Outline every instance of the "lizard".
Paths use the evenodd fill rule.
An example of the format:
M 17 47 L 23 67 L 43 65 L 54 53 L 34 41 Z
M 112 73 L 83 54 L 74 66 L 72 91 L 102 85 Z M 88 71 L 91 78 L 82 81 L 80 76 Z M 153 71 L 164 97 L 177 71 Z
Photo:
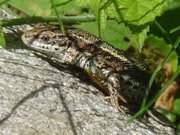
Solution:
M 99 38 L 94 35 L 82 30 L 76 28 L 70 27 L 65 28 L 67 34 L 63 34 L 56 26 L 39 25 L 30 30 L 25 31 L 21 38 L 25 45 L 29 48 L 35 51 L 44 55 L 49 59 L 55 62 L 63 64 L 73 65 L 81 69 L 87 73 L 88 77 L 100 87 L 110 98 L 112 104 L 122 111 L 121 105 L 125 105 L 130 110 L 136 110 L 142 101 L 145 94 L 145 90 L 147 86 L 150 77 L 148 72 L 144 69 L 139 66 L 137 66 L 136 62 L 131 59 L 125 51 L 112 47 L 112 45 L 105 41 Z

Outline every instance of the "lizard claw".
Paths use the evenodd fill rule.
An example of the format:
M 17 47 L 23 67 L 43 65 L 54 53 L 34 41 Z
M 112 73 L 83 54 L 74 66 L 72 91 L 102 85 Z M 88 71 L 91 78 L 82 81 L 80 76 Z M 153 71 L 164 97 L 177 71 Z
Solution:
M 106 100 L 110 101 L 113 106 L 119 111 L 124 113 L 127 112 L 127 107 L 126 109 L 123 105 L 122 107 L 122 104 L 127 102 L 125 100 L 124 98 L 121 98 L 121 96 L 117 96 L 112 94 L 109 96 L 105 97 L 105 101 Z

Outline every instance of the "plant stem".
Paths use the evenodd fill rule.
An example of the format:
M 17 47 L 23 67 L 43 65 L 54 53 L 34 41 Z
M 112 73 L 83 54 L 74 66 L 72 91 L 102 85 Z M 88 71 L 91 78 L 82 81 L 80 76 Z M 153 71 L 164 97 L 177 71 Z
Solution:
M 158 27 L 162 34 L 164 34 L 165 37 L 171 44 L 172 42 L 170 38 L 170 35 L 163 27 L 156 19 L 154 22 L 157 27 Z
M 26 17 L 20 18 L 8 19 L 8 20 L 6 19 L 0 20 L 1 22 L 1 26 L 5 27 L 9 26 L 18 25 L 27 24 L 40 23 L 44 23 L 57 22 L 58 18 L 53 16 L 51 17 L 46 17 L 35 16 L 31 17 Z M 60 18 L 64 24 L 76 24 L 84 22 L 90 22 L 95 21 L 95 17 L 91 15 L 86 15 L 88 16 L 64 16 L 60 17 Z
M 60 29 L 64 35 L 65 33 L 65 32 L 62 20 L 61 21 L 60 15 L 57 10 L 57 8 L 53 5 L 55 5 L 54 2 L 54 0 L 50 0 L 51 2 L 51 4 L 57 17 L 58 22 L 59 22 Z

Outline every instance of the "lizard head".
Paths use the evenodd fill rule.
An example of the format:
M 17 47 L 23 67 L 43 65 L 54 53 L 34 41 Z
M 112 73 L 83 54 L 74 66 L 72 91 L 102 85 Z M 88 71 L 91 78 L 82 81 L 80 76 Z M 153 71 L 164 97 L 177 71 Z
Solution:
M 57 29 L 52 29 L 48 27 L 36 28 L 36 27 L 31 30 L 26 31 L 22 36 L 22 40 L 26 46 L 36 51 L 48 54 L 49 53 L 58 53 L 62 51 L 67 48 L 70 43 L 71 43 L 69 38 L 64 34 L 62 33 Z

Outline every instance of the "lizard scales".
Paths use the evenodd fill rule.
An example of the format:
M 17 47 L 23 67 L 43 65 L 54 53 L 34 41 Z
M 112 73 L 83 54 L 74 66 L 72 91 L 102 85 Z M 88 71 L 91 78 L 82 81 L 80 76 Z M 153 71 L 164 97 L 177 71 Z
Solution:
M 66 31 L 67 35 L 62 34 L 57 27 L 51 26 L 39 26 L 27 31 L 22 35 L 22 39 L 25 44 L 30 48 L 47 56 L 47 58 L 54 60 L 59 63 L 63 64 L 63 63 L 76 66 L 84 70 L 95 83 L 107 93 L 111 98 L 112 103 L 117 106 L 119 105 L 119 101 L 123 102 L 129 108 L 137 108 L 145 94 L 145 88 L 147 87 L 147 83 L 149 79 L 149 74 L 143 69 L 137 66 L 124 51 L 114 48 L 106 42 L 100 39 L 93 35 L 81 30 L 74 28 L 67 28 Z

